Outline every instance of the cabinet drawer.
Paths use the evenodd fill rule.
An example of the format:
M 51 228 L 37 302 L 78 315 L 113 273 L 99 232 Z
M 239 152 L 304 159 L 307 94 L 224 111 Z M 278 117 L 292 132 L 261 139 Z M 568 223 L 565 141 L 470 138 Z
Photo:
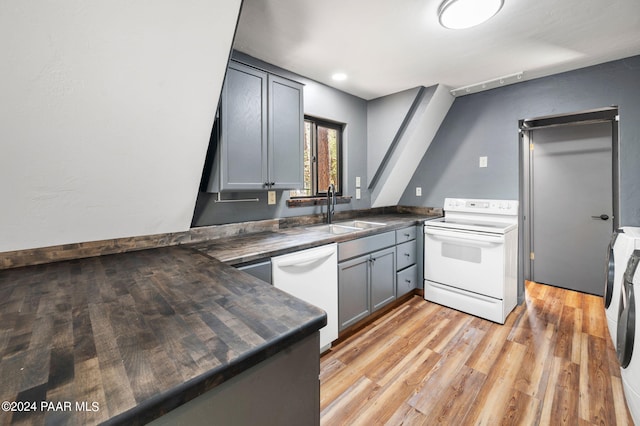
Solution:
M 397 278 L 396 282 L 397 288 L 397 298 L 419 287 L 417 286 L 418 276 L 417 271 L 417 267 L 418 266 L 414 265 L 397 273 Z
M 393 231 L 370 236 L 338 244 L 338 260 L 339 262 L 388 247 L 395 245 L 395 236 Z
M 416 226 L 413 226 L 405 228 L 394 231 L 396 232 L 396 243 L 399 244 L 410 240 L 414 240 L 416 237 Z
M 396 262 L 397 270 L 401 270 L 407 267 L 416 263 L 416 240 L 412 240 L 398 245 L 396 252 Z

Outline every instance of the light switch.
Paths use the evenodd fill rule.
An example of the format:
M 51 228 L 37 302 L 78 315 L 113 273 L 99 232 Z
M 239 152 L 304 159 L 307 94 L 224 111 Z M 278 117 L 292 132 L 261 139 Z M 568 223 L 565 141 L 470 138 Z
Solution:
M 358 175 L 356 178 L 355 184 L 356 188 L 360 188 L 361 186 L 361 179 Z
M 276 191 L 268 191 L 268 205 L 272 205 L 276 204 Z
M 482 168 L 486 168 L 488 164 L 488 157 L 486 156 L 483 156 L 479 157 L 479 167 Z
M 356 188 L 356 199 L 361 199 L 361 190 L 360 188 Z
M 416 187 L 416 196 L 422 196 L 422 191 L 421 187 Z

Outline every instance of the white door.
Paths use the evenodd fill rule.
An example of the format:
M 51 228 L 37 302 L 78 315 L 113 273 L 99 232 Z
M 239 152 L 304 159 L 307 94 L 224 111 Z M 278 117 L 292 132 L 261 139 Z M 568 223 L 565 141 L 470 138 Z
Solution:
M 530 141 L 533 145 L 530 175 L 532 228 L 531 233 L 531 279 L 538 282 L 602 296 L 605 277 L 604 260 L 613 229 L 612 148 L 612 122 L 603 122 L 536 129 L 530 132 Z

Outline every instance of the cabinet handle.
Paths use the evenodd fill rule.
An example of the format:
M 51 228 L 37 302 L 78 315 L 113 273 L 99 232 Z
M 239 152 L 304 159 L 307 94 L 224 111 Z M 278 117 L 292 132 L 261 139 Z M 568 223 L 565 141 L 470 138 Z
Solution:
M 412 281 L 409 279 L 405 279 L 405 282 L 409 284 L 411 284 Z
M 269 182 L 264 182 L 263 186 L 268 187 L 269 187 Z
M 270 182 L 269 184 L 270 186 L 274 186 L 275 184 L 275 182 Z
M 405 238 L 406 237 L 410 237 L 410 233 L 404 233 Z

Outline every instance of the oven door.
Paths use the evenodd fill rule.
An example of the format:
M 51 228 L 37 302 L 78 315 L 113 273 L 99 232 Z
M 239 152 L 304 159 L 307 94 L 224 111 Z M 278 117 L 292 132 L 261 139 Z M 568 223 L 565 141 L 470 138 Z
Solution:
M 424 254 L 425 258 L 424 267 L 425 279 L 437 283 L 500 299 L 503 299 L 505 279 L 505 236 L 500 234 L 491 234 L 470 232 L 459 230 L 446 230 L 430 228 L 426 225 L 424 242 L 425 246 Z

